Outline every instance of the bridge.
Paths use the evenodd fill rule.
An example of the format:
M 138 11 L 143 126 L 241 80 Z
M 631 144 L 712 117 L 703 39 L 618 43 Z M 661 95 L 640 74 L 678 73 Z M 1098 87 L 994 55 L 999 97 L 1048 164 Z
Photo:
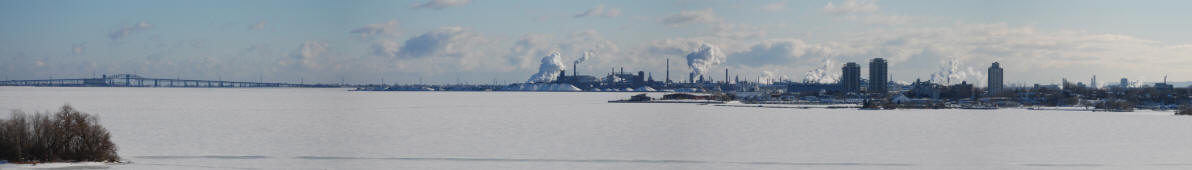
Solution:
M 105 75 L 99 78 L 54 79 L 30 80 L 12 80 L 0 81 L 0 86 L 48 86 L 71 87 L 226 87 L 230 88 L 237 87 L 335 87 L 331 85 L 305 84 L 279 83 L 261 82 L 233 81 L 211 80 L 166 79 L 160 78 L 149 78 L 131 74 L 120 74 L 116 75 Z

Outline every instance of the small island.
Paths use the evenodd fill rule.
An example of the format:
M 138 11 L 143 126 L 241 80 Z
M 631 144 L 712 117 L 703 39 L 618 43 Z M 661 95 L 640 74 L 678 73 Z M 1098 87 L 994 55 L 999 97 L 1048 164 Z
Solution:
M 27 115 L 21 111 L 13 111 L 9 119 L 0 119 L 0 164 L 27 164 L 34 166 L 44 163 L 85 162 L 118 163 L 120 159 L 116 152 L 117 147 L 111 140 L 111 134 L 97 122 L 99 117 L 81 112 L 66 104 L 57 113 L 38 113 Z

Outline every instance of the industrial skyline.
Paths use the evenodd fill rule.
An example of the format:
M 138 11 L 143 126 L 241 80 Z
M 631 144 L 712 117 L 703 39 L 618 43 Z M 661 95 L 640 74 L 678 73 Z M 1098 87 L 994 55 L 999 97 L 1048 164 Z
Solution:
M 148 77 L 265 82 L 447 84 L 459 83 L 486 84 L 524 82 L 536 72 L 541 72 L 543 58 L 557 51 L 558 69 L 597 76 L 612 68 L 627 68 L 651 74 L 668 72 L 666 80 L 689 81 L 685 75 L 694 71 L 715 79 L 744 79 L 840 81 L 840 62 L 865 62 L 873 58 L 887 59 L 888 79 L 905 83 L 918 79 L 944 79 L 949 85 L 965 81 L 984 87 L 991 81 L 989 63 L 1007 64 L 1005 84 L 1060 84 L 1064 78 L 1085 80 L 1093 76 L 1131 79 L 1130 84 L 1160 82 L 1165 75 L 1172 81 L 1192 81 L 1192 57 L 1192 34 L 1180 28 L 1192 27 L 1192 23 L 1184 22 L 1192 13 L 1179 7 L 1192 5 L 1182 1 L 947 1 L 883 1 L 861 0 L 784 1 L 620 1 L 595 2 L 428 0 L 400 1 L 216 1 L 182 2 L 135 1 L 73 2 L 18 1 L 0 2 L 0 19 L 11 24 L 0 31 L 0 68 L 4 80 L 98 77 L 103 74 L 134 74 Z M 707 46 L 706 55 L 689 56 Z M 732 75 L 720 75 L 719 70 L 732 70 Z M 858 71 L 871 73 L 867 66 Z

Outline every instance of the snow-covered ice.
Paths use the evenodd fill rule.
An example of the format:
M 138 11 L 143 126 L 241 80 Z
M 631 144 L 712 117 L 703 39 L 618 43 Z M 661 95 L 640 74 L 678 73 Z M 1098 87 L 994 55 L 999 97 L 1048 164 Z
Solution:
M 100 122 L 111 131 L 120 155 L 133 164 L 109 165 L 109 169 L 1056 169 L 1192 169 L 1192 132 L 1192 117 L 1171 116 L 1171 112 L 1140 111 L 1127 113 L 1013 109 L 991 110 L 897 110 L 799 109 L 719 106 L 692 104 L 619 104 L 606 101 L 626 98 L 639 92 L 612 93 L 556 92 L 358 92 L 345 89 L 236 88 L 220 89 L 196 88 L 70 88 L 0 87 L 0 110 L 20 109 L 28 112 L 52 110 L 67 102 L 82 111 L 99 115 Z M 7 118 L 9 112 L 1 112 L 0 118 Z

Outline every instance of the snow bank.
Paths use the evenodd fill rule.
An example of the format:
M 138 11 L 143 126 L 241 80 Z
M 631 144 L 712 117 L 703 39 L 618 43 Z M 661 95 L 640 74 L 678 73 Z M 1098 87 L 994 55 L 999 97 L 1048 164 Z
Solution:
M 642 87 L 637 88 L 632 91 L 645 92 L 649 92 L 658 91 L 650 87 L 646 86 L 642 86 Z

